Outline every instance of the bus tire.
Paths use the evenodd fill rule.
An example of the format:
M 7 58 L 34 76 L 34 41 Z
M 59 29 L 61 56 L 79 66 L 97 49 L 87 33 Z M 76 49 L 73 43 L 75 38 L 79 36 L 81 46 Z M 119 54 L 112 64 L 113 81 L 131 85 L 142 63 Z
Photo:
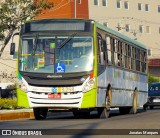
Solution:
M 135 90 L 133 94 L 132 108 L 132 113 L 135 114 L 137 113 L 137 90 Z
M 124 115 L 125 114 L 129 114 L 132 107 L 119 107 L 119 110 L 120 114 Z
M 99 119 L 100 118 L 109 118 L 110 116 L 110 109 L 112 102 L 112 91 L 110 85 L 107 90 L 106 97 L 105 107 L 101 107 L 97 109 Z
M 110 109 L 112 102 L 112 90 L 110 86 L 109 87 L 108 89 L 107 92 L 108 90 L 106 98 L 107 102 L 107 107 Z
M 146 105 L 143 105 L 143 110 L 146 111 L 147 111 L 147 107 L 148 108 Z
M 104 119 L 109 118 L 110 113 L 110 109 L 104 108 L 105 107 L 101 107 L 97 109 L 98 115 L 99 118 Z
M 34 114 L 36 120 L 42 120 L 46 119 L 47 114 L 48 110 L 48 108 L 33 108 Z

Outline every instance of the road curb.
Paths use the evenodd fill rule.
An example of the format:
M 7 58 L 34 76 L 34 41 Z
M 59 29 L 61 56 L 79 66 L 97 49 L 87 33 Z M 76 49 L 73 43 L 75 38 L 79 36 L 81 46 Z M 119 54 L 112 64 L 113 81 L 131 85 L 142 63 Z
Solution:
M 33 112 L 16 112 L 12 113 L 1 113 L 0 116 L 0 120 L 4 121 L 5 120 L 12 120 L 19 119 L 30 118 L 34 118 L 34 116 Z
M 31 109 L 25 109 L 21 110 L 0 110 L 0 121 L 10 120 L 23 119 L 32 119 L 36 118 L 34 116 L 33 110 Z M 70 112 L 66 112 L 62 110 L 55 110 L 57 111 L 48 112 L 47 115 L 49 117 L 55 117 L 60 116 L 64 114 L 66 115 L 71 113 Z

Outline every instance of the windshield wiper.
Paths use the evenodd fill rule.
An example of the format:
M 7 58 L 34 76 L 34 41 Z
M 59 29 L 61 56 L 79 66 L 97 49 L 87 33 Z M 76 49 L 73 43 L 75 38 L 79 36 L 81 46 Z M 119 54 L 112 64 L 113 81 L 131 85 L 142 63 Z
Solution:
M 38 40 L 39 34 L 36 34 L 33 46 L 32 52 L 32 56 L 34 56 L 36 52 Z
M 64 47 L 66 43 L 67 43 L 78 34 L 76 33 L 74 33 L 67 38 L 67 39 L 62 42 L 63 43 L 59 45 L 61 46 L 58 46 L 58 49 L 60 49 Z

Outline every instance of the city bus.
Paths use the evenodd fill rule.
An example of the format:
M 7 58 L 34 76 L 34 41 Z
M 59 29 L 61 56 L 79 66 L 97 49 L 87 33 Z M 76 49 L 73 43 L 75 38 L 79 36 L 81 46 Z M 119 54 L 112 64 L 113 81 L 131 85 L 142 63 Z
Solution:
M 148 82 L 147 71 L 147 50 L 144 45 L 136 41 L 93 20 L 77 19 L 43 19 L 39 20 L 35 20 L 27 22 L 21 26 L 18 53 L 17 76 L 18 80 L 17 91 L 18 106 L 25 107 L 29 107 L 33 108 L 35 120 L 46 119 L 48 111 L 56 110 L 65 111 L 72 111 L 75 118 L 89 116 L 92 111 L 96 111 L 99 118 L 109 118 L 110 108 L 119 108 L 120 114 L 136 113 L 138 108 L 143 106 L 147 101 Z M 14 50 L 14 44 L 13 42 L 11 50 Z

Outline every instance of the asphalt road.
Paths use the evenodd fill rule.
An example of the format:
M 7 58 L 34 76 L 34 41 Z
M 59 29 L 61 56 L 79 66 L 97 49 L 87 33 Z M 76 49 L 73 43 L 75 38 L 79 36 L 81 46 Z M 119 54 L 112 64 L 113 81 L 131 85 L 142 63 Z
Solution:
M 31 129 L 29 130 L 38 129 L 43 129 L 48 130 L 49 133 L 53 133 L 53 130 L 55 133 L 55 129 L 61 130 L 63 131 L 57 131 L 56 135 L 63 135 L 68 132 L 64 130 L 67 129 L 67 131 L 70 131 L 69 134 L 71 133 L 84 134 L 90 130 L 90 134 L 99 133 L 97 134 L 101 133 L 105 135 L 104 130 L 108 130 L 111 129 L 109 133 L 115 133 L 115 135 L 121 131 L 123 134 L 123 129 L 129 129 L 127 130 L 131 131 L 134 129 L 144 129 L 160 129 L 160 108 L 158 108 L 151 110 L 147 110 L 147 112 L 141 109 L 139 109 L 137 114 L 134 114 L 120 115 L 118 110 L 112 110 L 110 116 L 110 118 L 106 119 L 98 119 L 93 112 L 90 118 L 84 119 L 85 118 L 80 119 L 76 119 L 74 118 L 72 113 L 66 113 L 55 116 L 49 115 L 46 120 L 36 121 L 38 120 L 30 119 L 21 120 L 7 121 L 1 121 L 0 124 L 0 129 Z M 117 131 L 116 129 L 120 129 L 120 131 Z M 78 130 L 79 131 L 74 131 L 74 129 Z M 97 130 L 101 130 L 97 132 L 96 133 Z M 146 134 L 145 137 L 147 137 Z

